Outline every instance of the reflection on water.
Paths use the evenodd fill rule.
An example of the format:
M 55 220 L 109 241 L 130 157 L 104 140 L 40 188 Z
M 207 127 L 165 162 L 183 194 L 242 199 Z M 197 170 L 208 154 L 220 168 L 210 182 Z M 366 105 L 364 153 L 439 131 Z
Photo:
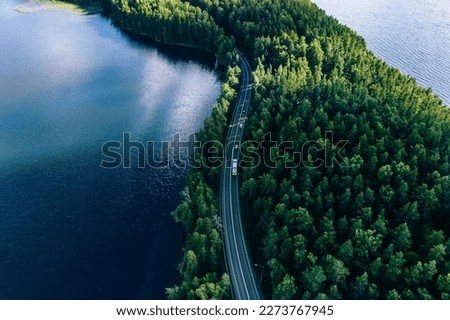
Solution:
M 211 68 L 215 60 L 208 55 L 183 48 L 184 54 L 174 53 L 174 47 L 143 43 L 141 38 L 130 37 L 111 25 L 108 20 L 100 16 L 78 16 L 59 11 L 42 11 L 31 14 L 20 14 L 13 10 L 20 0 L 7 0 L 0 3 L 0 136 L 2 143 L 0 159 L 0 298 L 122 299 L 147 298 L 164 298 L 164 288 L 178 282 L 177 263 L 181 260 L 182 230 L 172 220 L 170 213 L 177 205 L 185 171 L 180 169 L 101 169 L 101 145 L 108 140 L 120 140 L 124 131 L 131 132 L 133 139 L 144 141 L 169 140 L 175 132 L 185 136 L 200 129 L 220 91 L 220 84 Z

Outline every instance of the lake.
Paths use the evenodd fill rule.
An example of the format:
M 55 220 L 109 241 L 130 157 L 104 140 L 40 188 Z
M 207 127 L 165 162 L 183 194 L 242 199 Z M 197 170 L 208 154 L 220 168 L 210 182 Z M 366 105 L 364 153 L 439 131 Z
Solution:
M 349 0 L 313 0 L 318 6 L 347 26 L 359 33 L 365 39 L 370 50 L 389 64 L 400 69 L 403 73 L 408 74 L 415 78 L 422 87 L 431 87 L 435 93 L 441 97 L 446 104 L 450 106 L 450 0 L 359 0 L 355 1 Z
M 160 45 L 141 38 L 131 37 L 112 26 L 110 20 L 100 15 L 79 16 L 63 11 L 42 11 L 26 14 L 15 12 L 14 7 L 25 2 L 17 0 L 2 0 L 0 4 L 0 135 L 2 146 L 0 158 L 0 299 L 165 299 L 165 289 L 180 282 L 177 264 L 182 260 L 183 232 L 170 215 L 179 202 L 185 174 L 183 168 L 130 168 L 104 169 L 99 166 L 105 158 L 101 152 L 102 144 L 111 140 L 121 141 L 124 132 L 129 132 L 133 141 L 169 141 L 177 132 L 184 138 L 200 129 L 218 97 L 221 84 L 214 70 L 214 56 L 197 50 Z

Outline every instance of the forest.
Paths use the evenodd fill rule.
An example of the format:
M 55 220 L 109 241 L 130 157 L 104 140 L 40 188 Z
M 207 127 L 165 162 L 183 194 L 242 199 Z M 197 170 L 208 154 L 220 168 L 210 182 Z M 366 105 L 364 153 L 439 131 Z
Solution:
M 450 110 L 430 89 L 419 87 L 413 78 L 404 75 L 372 54 L 361 37 L 323 12 L 308 0 L 103 0 L 114 21 L 127 30 L 151 36 L 161 41 L 197 46 L 215 53 L 222 66 L 224 80 L 221 95 L 198 138 L 202 140 L 223 139 L 235 98 L 240 71 L 232 50 L 236 46 L 244 52 L 253 65 L 254 91 L 245 131 L 246 140 L 261 141 L 268 132 L 277 143 L 293 142 L 294 150 L 279 150 L 269 154 L 258 148 L 261 156 L 277 160 L 275 168 L 259 165 L 242 169 L 241 200 L 247 225 L 257 226 L 246 230 L 254 262 L 264 266 L 262 286 L 266 298 L 279 299 L 450 299 Z M 230 281 L 224 265 L 217 197 L 220 170 L 203 168 L 189 173 L 183 193 L 184 200 L 174 213 L 174 218 L 185 227 L 187 235 L 184 258 L 180 265 L 183 282 L 167 290 L 168 298 L 209 299 L 230 298 Z M 349 141 L 341 153 L 344 163 L 327 166 L 314 166 L 325 150 L 336 153 L 334 141 Z M 307 156 L 300 167 L 286 169 L 285 162 L 310 141 L 321 147 Z M 333 132 L 332 142 L 326 132 Z

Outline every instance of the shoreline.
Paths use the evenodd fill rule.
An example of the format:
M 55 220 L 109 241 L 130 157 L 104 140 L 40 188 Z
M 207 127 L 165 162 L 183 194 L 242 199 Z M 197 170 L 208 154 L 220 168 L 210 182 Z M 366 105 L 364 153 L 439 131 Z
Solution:
M 91 15 L 100 13 L 104 12 L 104 9 L 98 6 L 83 6 L 65 2 L 59 1 L 43 0 L 45 1 L 35 0 L 35 1 L 16 6 L 14 10 L 20 13 L 32 13 L 45 10 L 56 10 L 65 11 L 77 15 Z

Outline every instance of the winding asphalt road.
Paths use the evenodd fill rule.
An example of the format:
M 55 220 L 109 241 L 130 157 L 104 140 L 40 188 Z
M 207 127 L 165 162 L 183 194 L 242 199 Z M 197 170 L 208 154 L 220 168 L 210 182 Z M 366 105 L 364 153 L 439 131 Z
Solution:
M 241 300 L 258 300 L 263 298 L 261 292 L 258 281 L 255 275 L 254 265 L 251 261 L 247 248 L 242 222 L 240 207 L 239 181 L 238 176 L 232 174 L 232 160 L 235 159 L 239 162 L 240 153 L 239 148 L 242 139 L 246 116 L 251 97 L 252 89 L 252 77 L 251 68 L 247 60 L 243 54 L 238 51 L 241 62 L 242 77 L 239 95 L 227 136 L 225 148 L 225 164 L 222 168 L 221 175 L 221 186 L 220 191 L 225 255 L 232 285 L 232 291 L 234 299 Z

